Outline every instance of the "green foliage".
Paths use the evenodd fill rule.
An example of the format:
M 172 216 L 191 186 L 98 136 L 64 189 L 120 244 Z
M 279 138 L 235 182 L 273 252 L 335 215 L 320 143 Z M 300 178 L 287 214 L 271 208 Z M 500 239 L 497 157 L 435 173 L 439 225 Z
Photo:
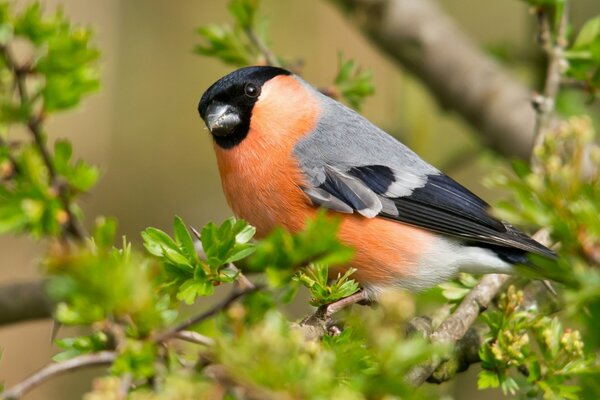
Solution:
M 595 95 L 600 88 L 600 15 L 587 21 L 578 34 L 571 48 L 566 52 L 566 56 L 568 63 L 567 75 L 584 83 L 591 94 Z
M 168 297 L 160 296 L 156 287 L 156 276 L 159 272 L 158 264 L 132 250 L 130 245 L 124 241 L 122 249 L 101 247 L 91 241 L 65 253 L 63 248 L 58 248 L 46 262 L 46 268 L 49 275 L 48 290 L 50 294 L 58 303 L 54 317 L 60 322 L 67 325 L 87 325 L 109 320 L 123 323 L 130 334 L 135 337 L 147 335 L 151 330 L 161 327 L 173 320 L 177 313 L 171 309 Z M 106 230 L 106 225 L 102 225 L 100 229 Z
M 174 223 L 175 239 L 155 228 L 148 228 L 142 234 L 144 245 L 149 253 L 159 258 L 164 267 L 164 288 L 176 293 L 176 297 L 188 304 L 192 304 L 198 296 L 207 296 L 213 294 L 215 286 L 234 281 L 238 274 L 237 270 L 231 268 L 229 264 L 246 257 L 256 250 L 250 241 L 254 235 L 255 229 L 243 221 L 232 218 L 227 220 L 220 226 L 210 223 L 203 228 L 200 238 L 203 250 L 206 255 L 205 260 L 199 257 L 191 236 L 181 219 L 176 217 Z
M 372 80 L 372 73 L 369 71 L 361 71 L 353 59 L 344 60 L 340 53 L 338 72 L 335 78 L 334 84 L 336 88 L 351 107 L 360 110 L 362 104 L 367 97 L 373 95 L 375 90 Z
M 173 236 L 153 227 L 141 233 L 147 253 L 138 252 L 125 240 L 116 248 L 117 220 L 98 217 L 92 237 L 72 231 L 71 218 L 82 218 L 74 200 L 95 185 L 99 170 L 74 158 L 70 142 L 59 139 L 49 148 L 43 124 L 47 115 L 73 107 L 98 86 L 95 62 L 99 54 L 91 43 L 91 31 L 71 25 L 61 12 L 46 17 L 37 3 L 15 14 L 11 3 L 0 1 L 0 232 L 25 232 L 51 241 L 44 263 L 49 295 L 57 302 L 55 317 L 62 324 L 83 326 L 87 333 L 55 341 L 61 351 L 53 359 L 59 362 L 81 355 L 109 351 L 117 355 L 108 376 L 99 379 L 86 400 L 119 397 L 128 378 L 134 383 L 129 399 L 188 398 L 271 398 L 342 399 L 427 398 L 430 387 L 415 388 L 405 380 L 414 366 L 434 358 L 449 359 L 451 349 L 427 342 L 423 337 L 406 337 L 406 322 L 417 305 L 406 294 L 390 293 L 381 296 L 379 308 L 348 313 L 342 333 L 309 341 L 281 310 L 303 284 L 309 289 L 312 306 L 322 306 L 353 294 L 360 288 L 352 278 L 353 269 L 344 268 L 354 251 L 338 242 L 339 220 L 322 211 L 297 234 L 277 229 L 266 238 L 253 242 L 255 229 L 243 221 L 231 218 L 219 225 L 209 223 L 192 235 L 180 217 L 174 219 Z M 490 331 L 479 353 L 483 369 L 479 376 L 479 388 L 500 387 L 507 393 L 549 398 L 593 397 L 598 374 L 597 352 L 600 315 L 600 226 L 597 220 L 600 213 L 600 149 L 594 144 L 592 123 L 586 118 L 571 118 L 536 150 L 533 166 L 514 162 L 514 174 L 495 177 L 496 183 L 508 188 L 515 200 L 501 204 L 501 216 L 521 225 L 546 226 L 560 247 L 561 259 L 553 265 L 539 261 L 544 273 L 570 283 L 563 291 L 567 306 L 552 318 L 525 304 L 521 293 L 512 286 L 482 318 Z M 233 0 L 228 4 L 234 25 L 204 27 L 199 31 L 205 42 L 195 50 L 235 65 L 267 62 L 265 18 L 258 13 L 258 0 Z M 570 65 L 567 73 L 593 87 L 600 62 L 595 55 L 599 29 L 596 18 L 583 27 L 568 54 Z M 354 61 L 341 59 L 333 90 L 356 108 L 373 92 L 370 73 L 360 71 Z M 247 284 L 239 269 L 260 274 L 268 284 L 220 308 L 215 308 L 217 287 L 232 284 L 235 295 Z M 451 305 L 458 304 L 477 282 L 465 273 L 454 282 L 442 285 L 441 293 Z M 553 11 L 553 36 L 564 5 L 561 0 L 528 0 L 529 5 Z M 31 53 L 24 64 L 16 65 L 11 51 L 15 41 L 24 42 Z M 25 128 L 29 135 L 27 140 L 7 135 L 7 127 Z M 186 345 L 174 345 L 178 329 L 189 329 Z M 197 312 L 208 317 L 192 319 L 194 325 L 178 315 Z M 561 320 L 578 325 L 579 331 L 563 329 Z M 206 340 L 188 339 L 202 333 Z M 346 272 L 331 275 L 332 267 Z
M 0 177 L 2 181 L 0 188 L 0 232 L 27 232 L 37 237 L 61 235 L 76 222 L 71 220 L 78 217 L 78 209 L 72 202 L 78 194 L 88 191 L 95 183 L 98 177 L 98 170 L 82 161 L 73 162 L 71 145 L 65 141 L 56 141 L 53 154 L 46 146 L 46 138 L 42 123 L 45 116 L 77 106 L 85 96 L 98 88 L 96 61 L 99 55 L 98 51 L 91 43 L 91 31 L 71 24 L 61 12 L 44 17 L 40 3 L 34 3 L 15 13 L 8 2 L 2 1 L 0 5 L 0 92 L 0 127 L 7 128 L 21 126 L 29 131 L 29 140 L 16 140 L 12 142 L 5 132 L 0 139 Z M 17 41 L 26 50 L 25 61 L 19 64 L 12 54 Z
M 149 378 L 155 375 L 156 371 L 155 364 L 157 363 L 158 351 L 157 346 L 154 342 L 128 339 L 125 343 L 118 357 L 112 365 L 112 374 L 120 375 L 130 374 L 135 379 Z
M 475 287 L 478 282 L 472 275 L 465 273 L 460 273 L 458 277 L 452 281 L 451 281 L 437 285 L 442 289 L 442 293 L 443 297 L 452 303 L 457 304 Z
M 235 381 L 246 387 L 253 387 L 262 398 L 282 397 L 286 394 L 305 399 L 327 399 L 332 398 L 355 399 L 380 398 L 391 396 L 406 399 L 418 399 L 427 398 L 427 391 L 414 388 L 404 380 L 407 372 L 414 365 L 442 351 L 440 347 L 432 346 L 421 338 L 405 339 L 401 322 L 393 311 L 383 307 L 363 316 L 355 316 L 350 328 L 338 336 L 325 338 L 323 342 L 307 342 L 298 331 L 293 329 L 282 315 L 274 311 L 269 312 L 261 322 L 237 335 L 220 336 L 216 354 L 219 364 L 223 365 Z
M 212 25 L 200 27 L 197 31 L 205 43 L 196 46 L 194 52 L 198 54 L 217 58 L 226 64 L 238 67 L 257 64 L 264 64 L 268 61 L 254 42 L 255 38 L 250 36 L 249 32 L 264 44 L 266 40 L 268 21 L 258 14 L 259 0 L 231 0 L 229 4 L 229 11 L 234 20 L 233 24 Z
M 547 269 L 545 273 L 558 275 L 553 277 L 558 279 L 572 281 L 572 264 L 577 264 L 576 259 L 586 260 L 594 262 L 600 241 L 600 227 L 596 222 L 600 209 L 600 204 L 597 200 L 600 195 L 600 172 L 597 167 L 600 160 L 600 148 L 594 144 L 594 129 L 589 119 L 584 117 L 571 117 L 554 135 L 547 135 L 543 144 L 535 150 L 536 165 L 533 169 L 523 162 L 513 162 L 514 176 L 502 175 L 494 178 L 494 184 L 511 189 L 513 195 L 511 200 L 499 204 L 497 208 L 499 216 L 517 224 L 531 226 L 543 226 L 549 228 L 553 240 L 561 243 L 561 255 L 567 259 L 558 263 L 559 269 Z
M 3 38 L 5 44 L 17 38 L 29 41 L 32 46 L 31 64 L 29 68 L 42 76 L 44 80 L 38 82 L 39 86 L 38 91 L 32 95 L 32 103 L 39 97 L 43 100 L 44 112 L 52 112 L 71 108 L 79 103 L 84 95 L 96 90 L 99 86 L 98 75 L 94 62 L 100 57 L 97 49 L 90 45 L 91 30 L 71 25 L 61 11 L 49 17 L 43 16 L 41 3 L 33 3 L 18 14 L 13 16 L 4 15 L 0 31 L 4 33 Z
M 490 330 L 487 341 L 479 351 L 483 370 L 479 376 L 478 385 L 479 389 L 501 387 L 504 393 L 516 394 L 519 389 L 531 397 L 578 399 L 581 388 L 574 384 L 574 378 L 584 374 L 597 374 L 600 372 L 595 355 L 585 355 L 583 349 L 584 345 L 578 331 L 563 329 L 558 319 L 540 315 L 534 310 L 523 308 L 523 293 L 512 286 L 500 298 L 497 311 L 487 313 L 482 315 Z M 520 371 L 525 377 L 514 376 L 514 370 Z
M 57 140 L 54 149 L 54 157 L 53 162 L 56 172 L 63 177 L 72 190 L 76 192 L 85 192 L 91 189 L 95 184 L 99 176 L 99 172 L 97 168 L 89 165 L 80 159 L 74 163 L 71 161 L 72 155 L 72 146 L 67 140 Z
M 345 271 L 344 274 L 338 273 L 337 278 L 330 282 L 329 277 L 329 269 L 327 265 L 313 264 L 307 268 L 299 272 L 294 278 L 301 282 L 304 286 L 308 288 L 311 294 L 312 298 L 310 302 L 313 306 L 319 306 L 332 303 L 345 297 L 347 297 L 355 293 L 359 290 L 359 286 L 357 282 L 349 278 L 356 270 L 352 268 Z
M 216 58 L 226 64 L 241 67 L 251 65 L 262 65 L 272 63 L 286 65 L 283 59 L 272 54 L 266 46 L 268 35 L 268 22 L 266 18 L 260 15 L 258 11 L 260 4 L 260 0 L 232 0 L 229 4 L 229 11 L 234 20 L 233 25 L 226 24 L 202 26 L 197 31 L 205 43 L 196 46 L 193 52 L 197 54 Z M 325 89 L 324 92 L 335 97 L 341 97 L 353 108 L 360 110 L 362 104 L 366 98 L 374 94 L 375 90 L 372 80 L 372 73 L 368 71 L 361 71 L 354 60 L 344 60 L 340 53 L 338 70 L 331 89 Z
M 110 348 L 110 339 L 105 332 L 93 332 L 92 334 L 69 338 L 59 339 L 54 342 L 59 347 L 66 350 L 55 355 L 52 359 L 53 361 L 58 362 L 62 361 L 84 354 L 96 352 Z
M 12 176 L 0 186 L 0 232 L 27 232 L 36 237 L 48 235 L 54 236 L 60 234 L 66 215 L 63 206 L 56 190 L 48 184 L 48 171 L 38 150 L 34 144 L 27 144 L 18 150 L 11 152 L 12 161 L 5 161 L 10 168 Z

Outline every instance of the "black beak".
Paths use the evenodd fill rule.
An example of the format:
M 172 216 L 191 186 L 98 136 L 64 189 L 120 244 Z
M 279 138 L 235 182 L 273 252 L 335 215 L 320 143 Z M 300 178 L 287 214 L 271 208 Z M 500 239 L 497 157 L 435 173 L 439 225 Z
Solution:
M 235 108 L 229 105 L 220 103 L 211 103 L 207 108 L 205 114 L 205 121 L 208 128 L 214 136 L 226 136 L 232 133 L 237 126 L 241 123 L 241 119 Z

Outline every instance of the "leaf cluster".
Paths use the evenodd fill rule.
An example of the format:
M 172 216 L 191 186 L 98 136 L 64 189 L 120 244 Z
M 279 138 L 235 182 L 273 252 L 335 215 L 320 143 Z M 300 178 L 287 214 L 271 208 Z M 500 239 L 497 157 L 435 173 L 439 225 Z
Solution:
M 175 293 L 177 298 L 188 304 L 192 304 L 198 296 L 208 296 L 213 294 L 215 286 L 225 283 L 233 282 L 238 277 L 238 271 L 229 264 L 246 257 L 256 250 L 253 243 L 249 243 L 255 233 L 255 228 L 249 225 L 244 221 L 233 218 L 227 219 L 220 227 L 211 222 L 203 228 L 199 238 L 201 246 L 197 248 L 189 232 L 180 218 L 176 217 L 174 221 L 174 239 L 164 232 L 155 228 L 148 228 L 142 234 L 144 245 L 149 253 L 159 258 L 164 267 L 164 281 L 163 288 Z M 205 256 L 201 258 L 198 253 L 201 248 Z
M 60 11 L 48 16 L 43 15 L 41 3 L 32 3 L 16 13 L 10 2 L 2 1 L 0 7 L 0 97 L 0 232 L 27 232 L 37 237 L 48 236 L 61 236 L 67 228 L 73 226 L 75 218 L 79 217 L 79 210 L 73 202 L 78 195 L 89 190 L 95 183 L 99 175 L 98 170 L 81 160 L 73 161 L 71 145 L 66 141 L 57 141 L 53 152 L 48 148 L 42 122 L 48 115 L 71 108 L 79 104 L 83 97 L 97 89 L 99 85 L 96 62 L 100 54 L 91 42 L 91 30 L 72 25 Z M 28 139 L 12 139 L 11 129 L 21 127 L 28 131 Z M 27 51 L 18 61 L 13 54 L 17 43 Z
M 229 12 L 233 19 L 233 24 L 216 24 L 200 27 L 197 31 L 205 43 L 197 45 L 193 50 L 197 54 L 216 58 L 224 63 L 238 67 L 269 63 L 261 51 L 249 36 L 249 32 L 262 42 L 266 43 L 268 28 L 268 20 L 257 12 L 261 1 L 257 0 L 231 0 L 228 7 Z
M 568 67 L 566 71 L 566 75 L 583 83 L 590 94 L 595 98 L 600 88 L 600 15 L 587 21 L 579 32 L 572 45 L 568 50 L 565 55 L 568 62 Z
M 490 387 L 501 387 L 504 393 L 516 394 L 518 390 L 530 397 L 577 399 L 582 388 L 574 382 L 580 375 L 592 375 L 597 376 L 600 371 L 598 361 L 594 355 L 584 353 L 584 345 L 579 332 L 563 328 L 557 317 L 552 318 L 539 314 L 535 310 L 523 308 L 523 293 L 512 286 L 500 297 L 497 310 L 482 315 L 490 330 L 486 341 L 479 351 L 483 370 L 479 373 L 478 387 L 482 389 Z
M 334 85 L 337 90 L 353 109 L 360 110 L 361 106 L 365 99 L 375 93 L 375 88 L 372 79 L 372 71 L 363 71 L 357 66 L 355 61 L 351 59 L 345 60 L 340 53 L 339 60 L 338 72 L 334 80 Z
M 230 0 L 228 8 L 230 14 L 233 18 L 233 24 L 210 25 L 199 27 L 197 31 L 204 41 L 193 49 L 196 54 L 215 58 L 228 65 L 239 67 L 251 65 L 262 65 L 273 63 L 277 66 L 281 65 L 290 69 L 296 68 L 282 58 L 275 55 L 267 48 L 268 38 L 268 19 L 259 13 L 260 0 Z M 331 88 L 325 89 L 324 93 L 336 98 L 341 97 L 354 109 L 359 110 L 366 98 L 374 94 L 375 90 L 372 80 L 372 73 L 368 71 L 362 71 L 357 65 L 355 61 L 350 59 L 346 60 L 339 54 L 338 70 Z

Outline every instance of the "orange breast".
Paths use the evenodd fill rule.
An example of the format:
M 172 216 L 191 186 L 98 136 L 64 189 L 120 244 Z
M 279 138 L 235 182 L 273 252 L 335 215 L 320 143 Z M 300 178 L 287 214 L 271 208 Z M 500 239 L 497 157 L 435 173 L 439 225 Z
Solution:
M 304 178 L 293 155 L 293 147 L 301 137 L 312 131 L 319 117 L 319 102 L 292 76 L 277 76 L 263 86 L 261 95 L 254 107 L 247 137 L 238 145 L 230 149 L 224 149 L 215 144 L 215 149 L 225 196 L 235 215 L 246 220 L 257 228 L 257 237 L 264 237 L 276 226 L 282 226 L 293 232 L 301 230 L 306 220 L 313 217 L 316 211 L 300 187 Z M 340 231 L 340 240 L 356 249 L 355 258 L 349 266 L 359 269 L 355 276 L 359 281 L 384 284 L 410 274 L 415 267 L 422 248 L 430 242 L 431 235 L 420 229 L 378 218 L 368 219 L 356 214 L 344 215 Z M 286 106 L 282 107 L 278 99 L 286 99 Z
M 240 144 L 230 149 L 224 149 L 215 144 L 215 150 L 220 171 L 223 189 L 228 202 L 236 215 L 246 220 L 257 228 L 257 235 L 261 237 L 267 234 L 276 226 L 282 226 L 292 231 L 300 230 L 310 209 L 307 199 L 300 187 L 304 179 L 292 154 L 294 146 L 298 139 L 313 129 L 319 116 L 319 104 L 294 77 L 279 75 L 263 85 L 260 97 L 254 107 L 248 134 Z M 276 99 L 286 99 L 285 107 Z

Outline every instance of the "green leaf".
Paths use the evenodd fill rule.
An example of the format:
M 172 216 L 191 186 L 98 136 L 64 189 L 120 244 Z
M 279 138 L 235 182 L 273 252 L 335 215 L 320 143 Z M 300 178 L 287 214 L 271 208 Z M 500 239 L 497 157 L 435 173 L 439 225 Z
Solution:
M 201 281 L 199 280 L 190 279 L 185 282 L 181 286 L 177 294 L 177 298 L 182 301 L 189 305 L 193 304 L 198 296 L 208 296 L 214 294 L 214 287 L 212 283 L 206 280 Z
M 600 15 L 588 20 L 581 29 L 573 45 L 574 50 L 585 48 L 593 44 L 597 44 L 600 39 Z
M 259 6 L 260 2 L 259 0 L 232 0 L 229 4 L 228 8 L 230 13 L 234 18 L 237 24 L 243 29 L 250 28 L 254 25 L 256 13 Z
M 202 55 L 216 57 L 226 64 L 228 64 L 240 67 L 250 65 L 254 59 L 253 54 L 251 54 L 238 33 L 228 26 L 224 26 L 210 25 L 212 26 L 200 27 L 196 32 L 208 43 L 197 45 L 194 49 L 194 53 Z
M 214 269 L 231 262 L 237 261 L 246 257 L 253 253 L 256 250 L 254 244 L 248 243 L 254 235 L 256 230 L 244 221 L 230 218 L 218 227 L 213 223 L 206 224 L 201 233 L 201 241 L 207 257 L 207 263 Z
M 71 159 L 72 153 L 72 147 L 70 142 L 66 140 L 56 140 L 54 148 L 54 166 L 58 172 L 63 174 L 69 170 L 69 164 Z
M 179 249 L 177 245 L 169 235 L 162 231 L 158 229 L 151 227 L 142 232 L 142 237 L 144 241 L 144 245 L 150 254 L 159 257 L 163 257 L 168 252 L 178 253 Z
M 334 80 L 334 84 L 343 97 L 348 103 L 352 107 L 359 110 L 365 98 L 374 94 L 375 90 L 372 80 L 372 73 L 368 71 L 361 71 L 356 65 L 355 60 L 344 60 L 341 52 L 338 57 L 339 63 L 338 72 Z
M 104 249 L 108 249 L 113 246 L 117 228 L 117 222 L 115 218 L 98 217 L 96 220 L 94 232 L 93 236 L 95 244 L 100 248 Z
M 141 341 L 128 339 L 121 353 L 112 365 L 111 370 L 115 375 L 120 375 L 131 374 L 134 379 L 146 379 L 154 376 L 156 372 L 155 365 L 158 354 L 156 346 L 153 341 Z
M 67 180 L 71 187 L 81 192 L 85 192 L 90 190 L 96 183 L 99 177 L 99 170 L 95 167 L 87 164 L 79 160 L 72 168 L 66 176 Z
M 477 384 L 478 389 L 495 388 L 500 387 L 500 380 L 495 372 L 486 370 L 482 370 L 479 374 Z
M 176 216 L 174 220 L 174 231 L 176 242 L 181 246 L 181 250 L 187 258 L 195 263 L 199 262 L 199 258 L 194 245 L 193 240 L 188 230 L 183 221 L 180 217 Z
M 59 362 L 64 361 L 73 357 L 88 353 L 96 352 L 107 349 L 110 343 L 108 336 L 103 332 L 94 332 L 93 334 L 69 338 L 59 339 L 55 340 L 55 344 L 59 347 L 66 350 L 60 353 L 59 353 L 52 357 L 52 361 Z

